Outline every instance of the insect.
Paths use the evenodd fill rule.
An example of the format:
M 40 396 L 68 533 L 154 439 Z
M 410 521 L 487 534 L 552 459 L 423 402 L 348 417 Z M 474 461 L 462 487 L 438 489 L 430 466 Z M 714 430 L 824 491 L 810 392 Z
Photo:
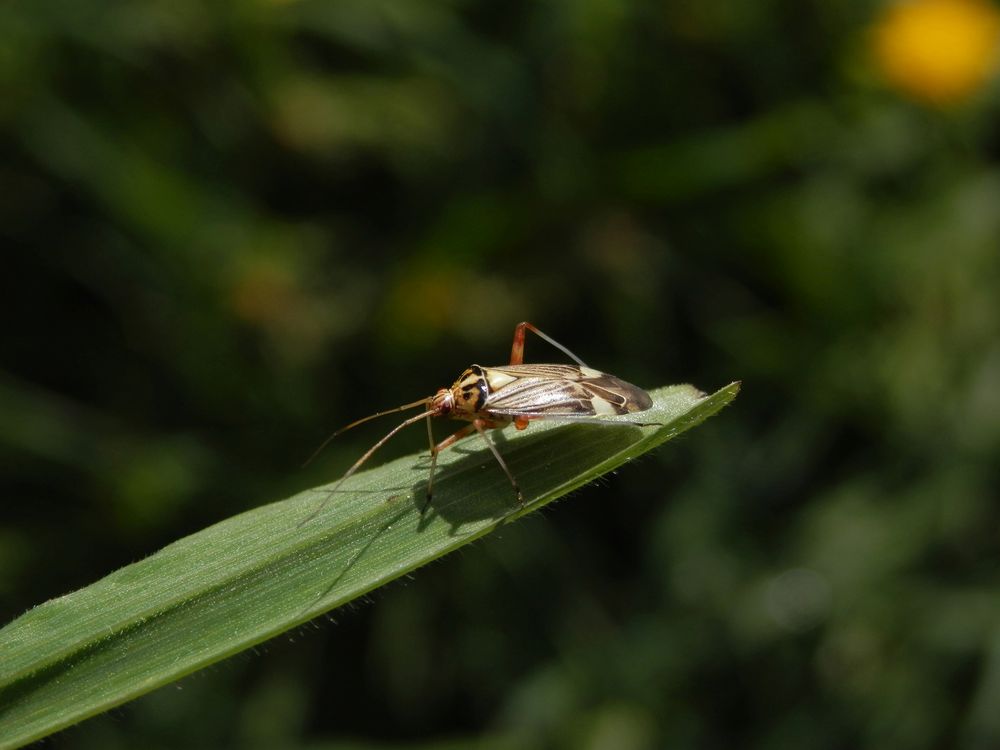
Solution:
M 565 347 L 528 322 L 520 322 L 515 329 L 509 365 L 489 367 L 474 364 L 467 368 L 450 387 L 440 389 L 432 396 L 364 417 L 338 430 L 316 450 L 316 454 L 334 437 L 371 419 L 388 414 L 424 406 L 425 411 L 403 421 L 370 448 L 355 462 L 332 488 L 332 494 L 382 446 L 403 429 L 422 420 L 426 421 L 431 461 L 430 471 L 426 491 L 427 503 L 431 502 L 437 455 L 475 431 L 481 436 L 513 487 L 518 504 L 523 506 L 525 497 L 487 430 L 506 428 L 512 424 L 519 430 L 526 429 L 531 421 L 541 419 L 585 420 L 645 411 L 652 406 L 652 400 L 645 391 L 614 376 L 592 369 Z M 530 330 L 572 359 L 578 364 L 523 364 L 525 335 Z M 449 418 L 470 423 L 435 445 L 431 426 L 431 418 Z M 325 505 L 325 501 L 302 524 L 315 517 Z

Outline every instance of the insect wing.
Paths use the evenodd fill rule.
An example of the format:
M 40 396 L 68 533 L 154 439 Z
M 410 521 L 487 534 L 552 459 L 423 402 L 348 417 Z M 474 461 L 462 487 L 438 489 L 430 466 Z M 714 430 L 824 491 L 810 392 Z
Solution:
M 533 364 L 483 368 L 490 392 L 482 410 L 492 415 L 507 417 L 551 417 L 584 419 L 589 417 L 622 415 L 646 410 L 652 406 L 652 401 L 645 391 L 616 377 L 593 369 L 571 365 L 547 365 Z

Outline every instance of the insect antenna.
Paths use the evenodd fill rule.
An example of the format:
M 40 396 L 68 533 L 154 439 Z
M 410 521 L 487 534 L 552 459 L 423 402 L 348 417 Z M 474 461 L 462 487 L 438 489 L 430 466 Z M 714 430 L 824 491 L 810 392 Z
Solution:
M 530 328 L 534 333 L 553 346 L 561 351 L 572 359 L 578 364 L 583 367 L 587 367 L 587 364 L 566 347 L 537 328 L 531 325 Z
M 429 409 L 421 414 L 408 418 L 395 427 L 362 455 L 334 485 L 329 491 L 329 495 L 324 499 L 320 506 L 298 524 L 300 527 L 317 516 L 323 509 L 332 496 L 346 480 L 352 476 L 375 452 L 399 432 L 406 427 L 416 423 L 422 419 L 429 418 L 440 412 L 434 409 Z M 429 403 L 429 398 L 409 405 L 366 417 L 338 431 L 334 436 L 355 425 L 381 414 L 390 413 L 421 404 Z
M 327 437 L 314 451 L 302 465 L 301 468 L 307 467 L 322 451 L 334 438 L 356 426 L 375 418 L 389 414 L 398 412 L 428 404 L 432 400 L 429 398 L 425 398 L 414 402 L 378 412 L 359 419 L 339 429 Z

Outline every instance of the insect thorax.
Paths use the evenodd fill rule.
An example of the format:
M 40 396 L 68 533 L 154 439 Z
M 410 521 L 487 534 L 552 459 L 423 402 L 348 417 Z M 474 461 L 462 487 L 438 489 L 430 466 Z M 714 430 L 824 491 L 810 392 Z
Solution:
M 452 417 L 462 419 L 474 419 L 483 408 L 489 394 L 489 386 L 483 370 L 479 365 L 472 365 L 462 373 L 452 386 L 450 390 L 454 399 Z

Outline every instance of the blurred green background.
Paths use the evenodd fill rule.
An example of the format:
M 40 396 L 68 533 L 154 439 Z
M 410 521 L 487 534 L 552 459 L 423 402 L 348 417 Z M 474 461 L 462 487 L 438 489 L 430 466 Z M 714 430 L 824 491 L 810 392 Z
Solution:
M 337 439 L 314 466 L 297 468 L 330 430 L 367 413 L 431 394 L 472 362 L 504 363 L 515 323 L 530 319 L 595 366 L 647 387 L 689 381 L 708 391 L 742 378 L 743 394 L 715 420 L 595 486 L 371 596 L 371 600 L 62 733 L 56 747 L 248 747 L 717 748 L 1000 747 L 1000 469 L 1000 97 L 992 77 L 998 9 L 984 0 L 923 0 L 895 8 L 875 2 L 808 2 L 361 0 L 243 2 L 39 0 L 0 5 L 0 225 L 4 321 L 0 365 L 0 620 L 83 585 L 214 521 L 337 477 L 384 429 L 370 424 Z M 425 447 L 420 428 L 386 448 L 380 459 Z M 542 342 L 528 340 L 529 361 L 562 360 Z

